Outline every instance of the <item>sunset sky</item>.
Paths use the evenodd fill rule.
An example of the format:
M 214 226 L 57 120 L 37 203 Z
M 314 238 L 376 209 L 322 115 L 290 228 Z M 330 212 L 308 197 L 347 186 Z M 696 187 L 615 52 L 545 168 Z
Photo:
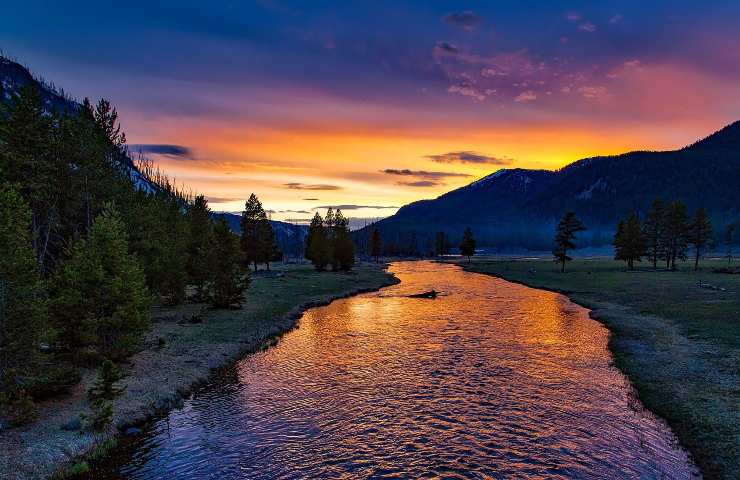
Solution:
M 263 0 L 251 2 L 129 2 L 106 5 L 100 2 L 15 2 L 0 15 L 0 48 L 75 97 L 109 98 L 118 108 L 131 148 L 146 151 L 166 172 L 209 198 L 213 210 L 239 211 L 251 191 L 257 194 L 276 219 L 306 219 L 320 206 L 341 206 L 349 217 L 383 217 L 407 202 L 436 196 L 503 167 L 556 168 L 583 157 L 639 149 L 678 148 L 740 117 L 740 2 L 665 1 L 575 2 L 500 0 L 495 2 L 409 1 L 368 2 Z

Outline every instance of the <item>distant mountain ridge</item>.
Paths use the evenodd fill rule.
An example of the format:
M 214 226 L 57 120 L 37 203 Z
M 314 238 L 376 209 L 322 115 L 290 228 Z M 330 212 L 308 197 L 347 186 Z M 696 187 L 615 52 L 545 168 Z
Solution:
M 643 214 L 655 197 L 682 200 L 690 210 L 705 206 L 717 225 L 740 218 L 740 121 L 729 125 L 701 140 L 678 150 L 657 152 L 635 151 L 619 155 L 591 157 L 574 162 L 558 170 L 501 169 L 468 185 L 442 195 L 436 199 L 414 202 L 403 207 L 395 214 L 375 224 L 381 231 L 385 240 L 402 246 L 414 240 L 422 250 L 437 231 L 446 231 L 456 243 L 465 226 L 471 226 L 482 247 L 548 249 L 551 245 L 552 232 L 557 219 L 568 210 L 574 210 L 590 229 L 581 236 L 581 243 L 591 246 L 609 244 L 617 220 L 633 211 Z

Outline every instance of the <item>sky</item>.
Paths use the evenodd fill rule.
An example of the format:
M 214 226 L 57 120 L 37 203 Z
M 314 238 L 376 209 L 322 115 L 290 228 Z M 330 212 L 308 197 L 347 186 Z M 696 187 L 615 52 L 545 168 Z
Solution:
M 338 205 L 348 217 L 369 218 L 386 217 L 408 202 L 435 197 L 502 168 L 558 168 L 584 157 L 643 149 L 675 149 L 740 118 L 740 1 L 638 1 L 394 1 L 258 0 L 246 1 L 11 2 L 0 17 L 0 47 L 5 54 L 29 66 L 33 73 L 53 82 L 75 98 L 109 98 L 118 109 L 131 150 L 144 153 L 179 182 L 207 196 L 213 210 L 238 211 L 254 191 L 275 219 L 294 221 L 310 218 L 316 210 Z

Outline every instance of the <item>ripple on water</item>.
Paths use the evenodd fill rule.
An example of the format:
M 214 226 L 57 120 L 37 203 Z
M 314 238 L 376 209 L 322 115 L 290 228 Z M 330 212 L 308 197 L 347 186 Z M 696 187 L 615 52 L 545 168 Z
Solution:
M 608 331 L 588 316 L 588 312 L 559 295 L 461 271 L 457 267 L 426 262 L 400 262 L 391 266 L 402 282 L 379 293 L 365 294 L 306 312 L 300 328 L 284 336 L 277 347 L 250 356 L 185 403 L 185 407 L 156 422 L 137 443 L 132 454 L 114 466 L 110 477 L 143 478 L 295 478 L 318 477 L 363 478 L 691 478 L 696 471 L 665 425 L 640 408 L 626 379 L 613 367 L 607 347 Z M 411 299 L 404 295 L 434 289 L 445 293 L 435 300 Z

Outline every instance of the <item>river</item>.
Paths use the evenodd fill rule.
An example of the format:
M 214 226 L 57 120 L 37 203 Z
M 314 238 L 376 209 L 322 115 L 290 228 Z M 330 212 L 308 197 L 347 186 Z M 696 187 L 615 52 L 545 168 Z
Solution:
M 464 271 L 455 266 L 428 262 L 397 262 L 390 267 L 402 283 L 377 292 L 346 299 L 306 312 L 296 329 L 284 336 L 276 347 L 249 356 L 185 401 L 184 407 L 152 423 L 106 466 L 108 477 L 144 479 L 313 478 L 693 478 L 696 470 L 666 425 L 642 407 L 625 377 L 614 367 L 607 346 L 609 331 L 588 316 L 588 312 L 563 296 Z M 418 299 L 405 296 L 434 288 L 443 294 L 436 299 Z

